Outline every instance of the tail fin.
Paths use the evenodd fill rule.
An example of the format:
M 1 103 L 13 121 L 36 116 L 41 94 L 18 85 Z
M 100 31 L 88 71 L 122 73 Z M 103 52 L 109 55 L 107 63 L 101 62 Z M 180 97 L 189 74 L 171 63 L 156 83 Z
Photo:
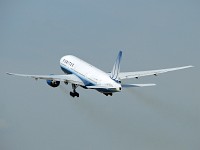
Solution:
M 120 72 L 120 64 L 122 56 L 122 51 L 120 51 L 114 65 L 110 76 L 113 80 L 117 80 L 118 82 L 118 75 Z

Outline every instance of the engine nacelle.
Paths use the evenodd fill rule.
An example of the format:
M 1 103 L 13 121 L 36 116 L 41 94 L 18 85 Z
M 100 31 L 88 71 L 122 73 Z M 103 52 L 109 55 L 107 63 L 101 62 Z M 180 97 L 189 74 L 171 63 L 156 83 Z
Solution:
M 54 88 L 59 86 L 60 85 L 60 81 L 48 80 L 46 80 L 47 84 L 52 87 L 54 87 Z

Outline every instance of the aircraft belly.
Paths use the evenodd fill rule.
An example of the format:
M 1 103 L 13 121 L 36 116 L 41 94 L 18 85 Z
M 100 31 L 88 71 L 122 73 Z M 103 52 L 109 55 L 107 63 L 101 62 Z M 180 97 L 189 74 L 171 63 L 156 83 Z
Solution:
M 111 93 L 118 92 L 118 91 L 110 89 L 94 89 L 101 93 Z

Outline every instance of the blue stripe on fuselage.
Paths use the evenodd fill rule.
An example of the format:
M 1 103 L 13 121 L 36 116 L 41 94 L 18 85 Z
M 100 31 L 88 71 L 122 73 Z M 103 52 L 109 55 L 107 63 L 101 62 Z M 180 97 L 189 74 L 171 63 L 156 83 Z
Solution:
M 63 72 L 67 74 L 74 74 L 82 80 L 86 87 L 87 86 L 94 86 L 97 85 L 86 78 L 76 72 L 72 70 L 69 70 L 69 69 L 62 66 L 60 66 Z M 116 92 L 108 89 L 94 89 L 98 91 L 98 92 L 105 93 L 109 93 Z
M 60 66 L 63 72 L 67 74 L 72 74 L 72 72 L 68 70 L 61 66 Z
M 97 84 L 92 83 L 92 82 L 85 78 L 81 75 L 77 73 L 72 70 L 70 70 L 62 66 L 60 66 L 63 72 L 67 74 L 74 74 L 82 80 L 86 87 L 87 86 L 94 86 Z

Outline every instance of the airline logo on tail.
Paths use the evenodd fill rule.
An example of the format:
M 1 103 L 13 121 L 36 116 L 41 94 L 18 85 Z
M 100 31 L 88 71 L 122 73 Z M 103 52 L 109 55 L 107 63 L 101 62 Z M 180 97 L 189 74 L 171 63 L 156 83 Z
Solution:
M 110 76 L 111 78 L 112 79 L 116 81 L 119 81 L 119 76 L 118 78 L 120 71 L 120 64 L 122 56 L 122 51 L 120 51 L 114 65 Z

